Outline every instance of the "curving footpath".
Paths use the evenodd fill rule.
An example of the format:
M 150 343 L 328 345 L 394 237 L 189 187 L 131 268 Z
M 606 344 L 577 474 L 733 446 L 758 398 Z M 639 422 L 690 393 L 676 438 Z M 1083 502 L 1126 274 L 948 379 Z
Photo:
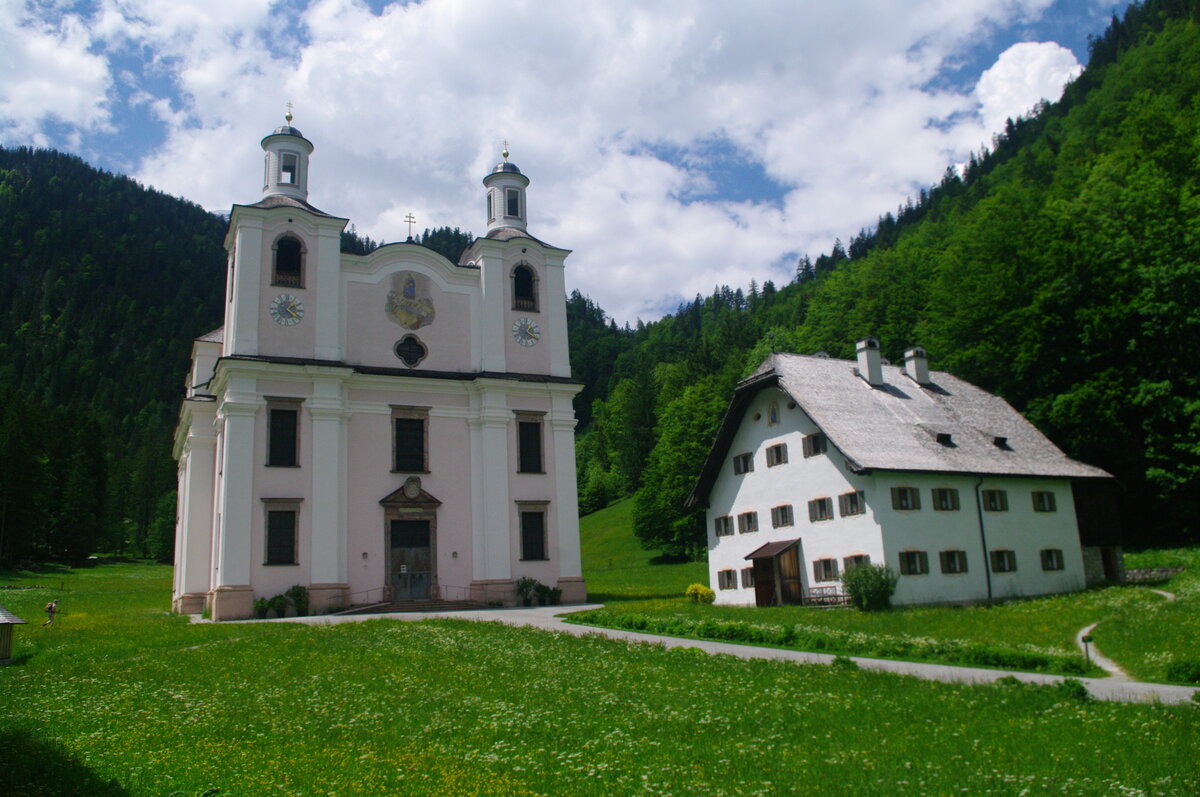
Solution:
M 283 622 L 326 625 L 380 618 L 413 621 L 437 618 L 449 618 L 501 623 L 581 636 L 598 635 L 617 640 L 661 645 L 667 648 L 693 648 L 712 654 L 723 654 L 745 659 L 771 659 L 806 664 L 831 664 L 835 655 L 664 636 L 567 623 L 559 614 L 600 608 L 599 603 L 574 606 L 506 608 L 419 613 L 394 613 L 367 615 L 330 615 L 272 620 L 251 620 L 238 622 Z M 886 672 L 951 683 L 989 683 L 1010 676 L 1022 682 L 1047 685 L 1062 682 L 1064 676 L 1014 671 L 856 657 L 849 657 L 864 670 Z M 1125 702 L 1154 702 L 1174 704 L 1191 701 L 1198 688 L 1109 678 L 1082 678 L 1077 678 L 1095 699 Z

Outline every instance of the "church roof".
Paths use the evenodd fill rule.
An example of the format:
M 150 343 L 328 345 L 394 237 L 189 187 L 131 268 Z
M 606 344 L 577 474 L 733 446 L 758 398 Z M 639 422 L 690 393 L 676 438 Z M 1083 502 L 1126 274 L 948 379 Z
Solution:
M 224 341 L 224 328 L 223 325 L 195 339 L 198 341 L 206 342 L 223 343 Z
M 275 194 L 265 197 L 258 202 L 243 206 L 257 208 L 268 209 L 280 207 L 291 207 L 305 210 L 316 215 L 331 218 L 340 218 L 324 212 L 305 201 L 289 196 Z
M 739 383 L 688 505 L 704 505 L 750 400 L 763 388 L 776 387 L 797 403 L 855 471 L 885 470 L 986 475 L 1079 478 L 1111 478 L 1109 473 L 1069 458 L 1003 399 L 950 374 L 930 371 L 930 384 L 922 386 L 909 377 L 901 366 L 882 365 L 883 385 L 873 388 L 859 375 L 856 361 L 791 354 L 773 354 L 747 379 Z

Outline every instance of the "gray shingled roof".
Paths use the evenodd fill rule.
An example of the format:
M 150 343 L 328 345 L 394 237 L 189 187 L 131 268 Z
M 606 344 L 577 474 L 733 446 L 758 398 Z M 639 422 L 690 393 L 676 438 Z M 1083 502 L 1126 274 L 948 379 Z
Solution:
M 1070 459 L 1006 401 L 948 373 L 930 371 L 930 386 L 919 386 L 900 366 L 882 365 L 883 385 L 874 388 L 858 375 L 857 361 L 791 354 L 773 354 L 748 379 L 740 383 L 688 504 L 703 506 L 750 398 L 764 387 L 777 386 L 802 408 L 856 471 L 879 470 L 1077 478 L 1112 478 L 1104 470 Z M 938 434 L 949 435 L 950 445 L 938 442 Z M 1004 438 L 1005 446 L 996 445 L 997 438 Z
M 215 329 L 196 338 L 197 341 L 223 343 L 224 333 L 224 328 L 223 325 Z
M 0 624 L 27 624 L 26 621 L 20 618 L 6 609 L 6 608 L 0 605 Z
M 801 406 L 839 449 L 862 468 L 1085 478 L 1110 476 L 1105 471 L 1070 459 L 1006 401 L 946 372 L 930 372 L 931 386 L 923 387 L 910 378 L 901 366 L 883 365 L 884 386 L 872 389 L 858 374 L 856 361 L 776 353 L 759 368 L 772 368 L 779 377 L 779 386 Z M 952 445 L 937 443 L 937 433 L 950 433 Z M 996 446 L 995 438 L 1006 438 L 1007 448 Z

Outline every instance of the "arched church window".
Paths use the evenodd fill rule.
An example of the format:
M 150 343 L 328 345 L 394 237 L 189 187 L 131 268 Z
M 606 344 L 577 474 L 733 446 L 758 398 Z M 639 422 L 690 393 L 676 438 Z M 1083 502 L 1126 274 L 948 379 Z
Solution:
M 520 264 L 515 267 L 512 273 L 513 309 L 538 312 L 536 276 L 532 268 L 528 265 Z
M 290 235 L 285 235 L 278 239 L 275 245 L 274 260 L 271 285 L 304 288 L 303 270 L 304 250 L 300 240 Z

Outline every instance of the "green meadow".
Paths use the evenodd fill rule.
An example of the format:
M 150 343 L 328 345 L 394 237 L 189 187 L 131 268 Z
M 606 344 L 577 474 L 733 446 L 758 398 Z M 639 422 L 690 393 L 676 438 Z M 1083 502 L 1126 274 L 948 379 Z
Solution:
M 151 564 L 111 564 L 87 569 L 0 573 L 0 603 L 31 622 L 16 629 L 15 665 L 0 669 L 0 791 L 6 795 L 313 795 L 336 794 L 529 795 L 957 794 L 1192 795 L 1200 791 L 1200 705 L 1130 705 L 1082 700 L 1067 687 L 940 684 L 837 666 L 806 666 L 736 658 L 463 621 L 370 621 L 318 627 L 290 623 L 194 624 L 167 611 L 171 569 Z M 694 564 L 650 564 L 649 555 L 619 541 L 620 507 L 606 516 L 585 518 L 586 574 L 593 589 L 627 608 L 663 604 L 704 573 Z M 970 626 L 973 639 L 991 642 L 1018 635 L 1021 617 L 945 610 L 909 619 L 899 611 L 864 620 L 852 611 L 820 611 L 821 623 L 841 624 L 863 635 L 894 633 L 885 623 L 926 623 L 946 638 Z M 1061 645 L 1055 623 L 1026 614 L 1029 636 L 1037 645 Z M 64 612 L 52 627 L 42 628 L 41 606 L 57 597 Z M 1077 607 L 1057 606 L 1041 615 L 1065 614 L 1062 629 L 1078 621 Z
M 165 611 L 170 570 L 156 565 L 110 565 L 82 571 L 4 574 L 5 584 L 40 588 L 2 591 L 6 606 L 34 622 L 44 601 L 59 596 L 64 613 L 53 627 L 19 627 L 15 666 L 0 670 L 0 752 L 6 765 L 4 793 L 17 795 L 386 794 L 768 794 L 778 792 L 852 794 L 1194 794 L 1200 786 L 1200 768 L 1193 753 L 1200 736 L 1200 708 L 1084 702 L 1055 687 L 946 685 L 840 668 L 751 661 L 461 621 L 370 621 L 329 627 L 279 623 L 191 625 Z

